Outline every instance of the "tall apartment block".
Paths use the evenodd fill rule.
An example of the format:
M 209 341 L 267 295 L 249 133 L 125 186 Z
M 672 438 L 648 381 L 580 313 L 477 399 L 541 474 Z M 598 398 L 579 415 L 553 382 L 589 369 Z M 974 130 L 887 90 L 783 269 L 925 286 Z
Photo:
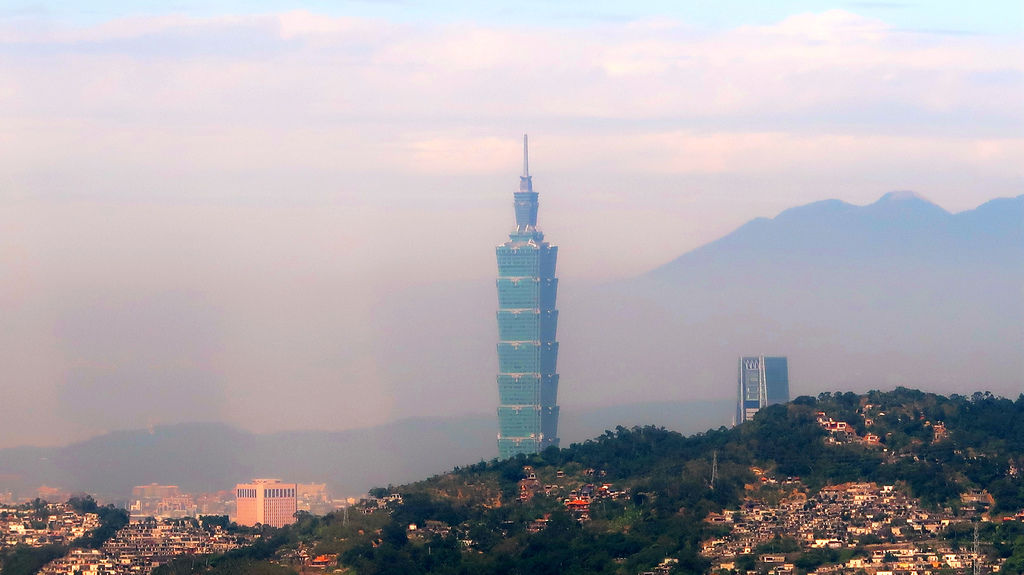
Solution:
M 559 409 L 556 403 L 559 376 L 556 372 L 558 349 L 556 334 L 558 313 L 555 308 L 557 281 L 555 274 L 557 247 L 544 241 L 544 234 L 537 229 L 538 195 L 533 189 L 528 160 L 528 140 L 524 135 L 523 172 L 518 190 L 514 195 L 516 229 L 509 236 L 509 240 L 496 248 L 498 269 L 497 288 L 499 310 L 497 314 L 499 341 L 497 346 L 499 365 L 498 449 L 500 458 L 539 452 L 550 446 L 558 446 L 557 429 Z
M 294 514 L 297 512 L 296 483 L 283 483 L 277 479 L 255 479 L 250 483 L 236 485 L 236 513 L 235 522 L 241 525 L 253 526 L 259 524 L 281 527 L 295 522 Z
M 736 424 L 751 420 L 756 412 L 765 406 L 789 401 L 788 361 L 786 357 L 769 357 L 763 356 L 740 357 L 739 361 Z

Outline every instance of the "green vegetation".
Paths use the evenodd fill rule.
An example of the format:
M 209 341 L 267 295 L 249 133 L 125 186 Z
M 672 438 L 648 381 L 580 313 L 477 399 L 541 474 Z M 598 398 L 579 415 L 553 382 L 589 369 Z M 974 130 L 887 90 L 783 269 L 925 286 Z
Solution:
M 215 575 L 253 574 L 258 575 L 280 575 L 294 573 L 291 569 L 265 562 L 274 556 L 276 550 L 289 545 L 293 545 L 298 541 L 294 537 L 300 532 L 298 523 L 294 529 L 278 530 L 270 527 L 264 528 L 261 538 L 253 545 L 234 550 L 215 557 L 182 557 L 153 570 L 153 575 L 182 575 L 194 573 L 207 573 Z
M 125 510 L 116 508 L 111 505 L 96 507 L 94 511 L 99 516 L 100 526 L 89 533 L 72 542 L 72 547 L 81 547 L 94 549 L 98 549 L 102 547 L 103 543 L 115 535 L 117 531 L 129 523 L 129 515 Z
M 224 558 L 212 562 L 208 559 L 192 557 L 186 557 L 156 568 L 152 571 L 152 575 L 189 575 L 193 573 L 208 573 L 214 575 L 294 575 L 295 571 L 286 567 L 252 559 Z
M 3 566 L 0 570 L 0 575 L 34 575 L 47 563 L 66 554 L 69 549 L 60 545 L 48 545 L 40 547 L 31 547 L 24 545 L 19 545 L 4 555 L 1 562 Z
M 723 533 L 727 528 L 703 521 L 709 514 L 737 508 L 747 494 L 756 492 L 767 499 L 780 495 L 760 486 L 751 468 L 757 466 L 780 480 L 796 475 L 812 489 L 855 480 L 899 485 L 928 506 L 961 512 L 961 493 L 986 489 L 995 502 L 986 511 L 995 519 L 979 532 L 987 549 L 1006 560 L 1005 573 L 1024 571 L 1024 533 L 1020 521 L 1001 521 L 1001 517 L 1024 509 L 1024 480 L 1013 470 L 1024 470 L 1024 395 L 1014 401 L 982 393 L 948 398 L 905 389 L 889 392 L 820 394 L 762 410 L 753 421 L 733 429 L 722 428 L 687 437 L 659 428 L 618 428 L 586 442 L 504 461 L 480 462 L 413 485 L 373 489 L 375 498 L 400 492 L 403 502 L 366 514 L 353 510 L 316 517 L 303 513 L 293 527 L 266 531 L 259 545 L 208 560 L 187 559 L 158 569 L 157 575 L 249 572 L 284 573 L 295 552 L 337 555 L 339 564 L 355 574 L 632 574 L 653 568 L 670 558 L 673 573 L 704 573 L 710 565 L 699 553 L 701 542 Z M 865 554 L 864 548 L 801 550 L 794 540 L 780 537 L 737 559 L 737 568 L 753 567 L 760 553 L 783 553 L 803 571 Z M 562 505 L 569 492 L 586 484 L 610 484 L 619 496 L 593 500 L 588 521 L 581 523 Z M 826 441 L 828 434 L 817 421 L 819 411 L 848 424 L 860 437 L 870 432 L 880 437 L 880 445 Z M 520 501 L 521 482 L 530 473 L 537 474 L 533 496 Z M 965 546 L 974 533 L 952 530 L 944 535 L 955 545 Z M 559 485 L 549 496 L 542 490 L 545 485 Z M 713 460 L 718 462 L 713 489 L 711 483 Z

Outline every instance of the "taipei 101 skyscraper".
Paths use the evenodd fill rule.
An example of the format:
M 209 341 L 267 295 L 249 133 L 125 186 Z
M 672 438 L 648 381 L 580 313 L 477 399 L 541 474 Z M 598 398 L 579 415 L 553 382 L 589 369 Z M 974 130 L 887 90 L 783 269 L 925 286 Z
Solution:
M 503 459 L 517 455 L 535 453 L 558 444 L 557 429 L 559 409 L 556 403 L 559 376 L 556 372 L 558 349 L 556 334 L 558 312 L 555 308 L 557 285 L 555 274 L 557 248 L 544 240 L 544 235 L 537 229 L 538 195 L 533 189 L 528 162 L 528 141 L 524 134 L 523 172 L 518 190 L 514 195 L 516 227 L 508 241 L 496 248 L 498 270 L 497 287 L 499 308 L 497 314 L 499 338 L 498 346 L 499 372 L 497 379 L 499 396 L 498 419 L 499 423 L 498 442 L 499 457 Z

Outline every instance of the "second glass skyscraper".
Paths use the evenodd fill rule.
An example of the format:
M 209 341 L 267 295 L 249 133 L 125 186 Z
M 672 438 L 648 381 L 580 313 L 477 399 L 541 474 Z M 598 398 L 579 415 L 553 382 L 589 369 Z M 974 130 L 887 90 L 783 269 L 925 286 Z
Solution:
M 760 409 L 766 406 L 789 401 L 788 361 L 786 357 L 767 357 L 762 355 L 741 357 L 739 361 L 738 388 L 736 424 L 751 420 Z

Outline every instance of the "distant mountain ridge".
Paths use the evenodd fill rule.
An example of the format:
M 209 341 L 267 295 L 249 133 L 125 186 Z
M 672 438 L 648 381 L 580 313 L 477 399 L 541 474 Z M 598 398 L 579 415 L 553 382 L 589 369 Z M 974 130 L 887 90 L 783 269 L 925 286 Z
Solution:
M 376 485 L 413 480 L 496 457 L 496 416 L 480 414 L 446 418 L 414 418 L 374 427 L 340 431 L 293 431 L 269 434 L 255 434 L 221 423 L 191 423 L 115 432 L 63 447 L 25 447 L 0 449 L 0 491 L 10 487 L 25 497 L 41 484 L 125 499 L 133 486 L 155 482 L 178 485 L 187 492 L 207 492 L 233 488 L 235 483 L 261 476 L 281 477 L 290 481 L 327 483 L 336 495 L 355 496 Z M 634 404 L 605 408 L 569 411 L 560 433 L 564 445 L 588 439 L 618 426 L 655 424 L 690 434 L 727 424 L 732 402 L 715 402 Z
M 952 214 L 915 194 L 895 191 L 864 207 L 830 199 L 786 210 L 773 218 L 756 218 L 720 239 L 689 252 L 642 276 L 569 294 L 571 286 L 563 288 L 560 334 L 573 345 L 563 345 L 561 369 L 584 382 L 615 382 L 621 391 L 609 397 L 651 398 L 674 387 L 674 397 L 713 398 L 734 394 L 736 357 L 747 354 L 765 353 L 789 356 L 792 394 L 815 394 L 823 390 L 886 388 L 905 385 L 948 394 L 978 387 L 1011 396 L 1024 387 L 1024 196 L 991 200 L 973 210 Z
M 735 264 L 738 258 L 747 264 L 755 263 L 754 258 L 771 255 L 771 259 L 760 260 L 767 263 L 788 262 L 812 263 L 816 265 L 844 264 L 899 258 L 924 263 L 966 256 L 978 256 L 981 263 L 994 256 L 1011 257 L 1007 263 L 1024 261 L 1024 196 L 992 200 L 973 210 L 953 214 L 917 195 L 907 192 L 889 192 L 872 205 L 858 206 L 837 200 L 825 200 L 785 210 L 774 218 L 756 218 L 724 237 L 694 250 L 646 274 L 659 281 L 678 281 L 690 266 L 714 259 Z

